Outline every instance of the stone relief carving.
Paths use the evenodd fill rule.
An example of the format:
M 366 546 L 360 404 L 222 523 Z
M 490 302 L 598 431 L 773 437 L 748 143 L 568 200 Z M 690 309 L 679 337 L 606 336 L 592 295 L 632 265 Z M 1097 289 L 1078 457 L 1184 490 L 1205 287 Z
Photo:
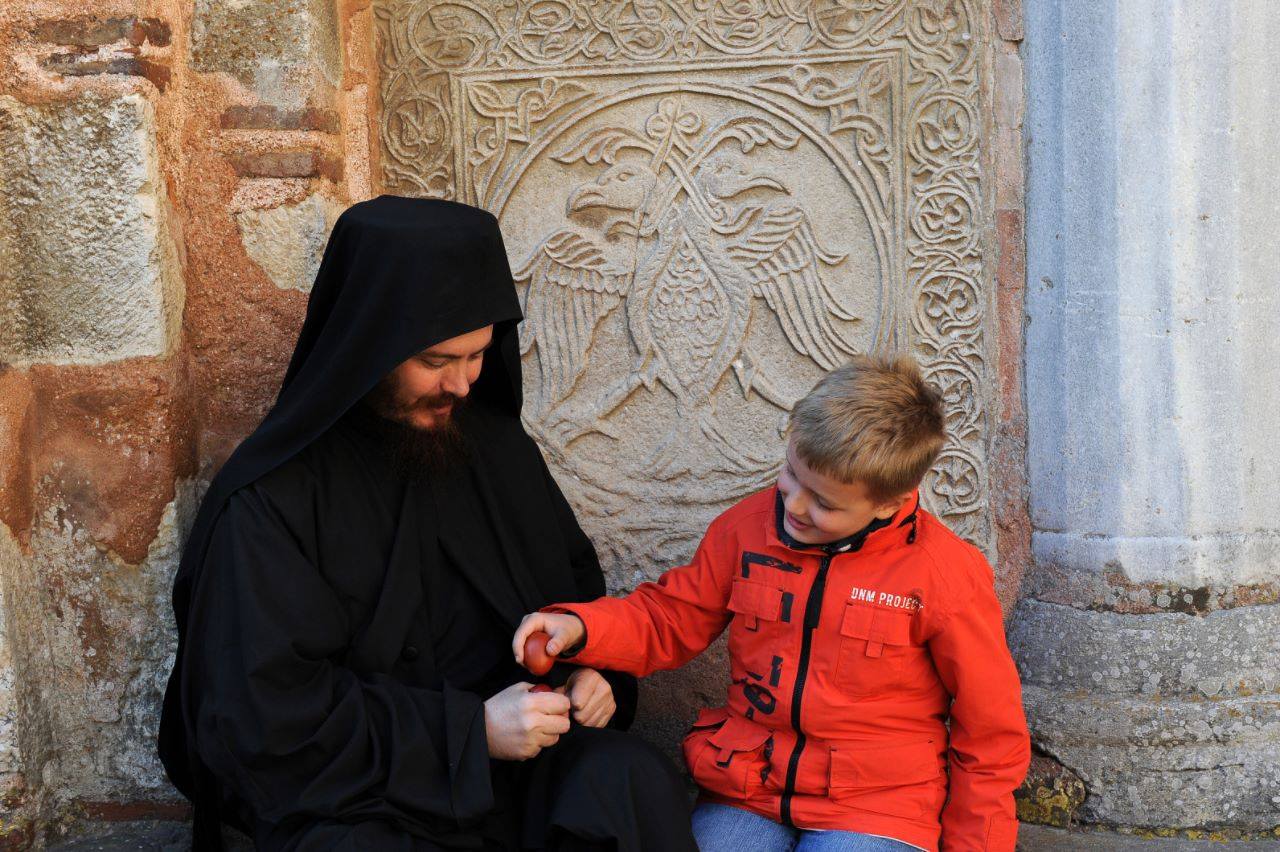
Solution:
M 499 215 L 527 311 L 521 334 L 527 393 L 525 416 L 593 535 L 618 558 L 649 564 L 687 557 L 705 522 L 732 501 L 770 483 L 776 475 L 787 412 L 818 376 L 853 353 L 897 346 L 912 347 L 946 400 L 950 441 L 924 488 L 925 502 L 964 536 L 990 548 L 985 465 L 989 384 L 984 326 L 987 289 L 981 242 L 986 216 L 980 184 L 976 17 L 969 0 L 455 0 L 377 0 L 382 102 L 383 185 L 391 192 L 457 198 Z

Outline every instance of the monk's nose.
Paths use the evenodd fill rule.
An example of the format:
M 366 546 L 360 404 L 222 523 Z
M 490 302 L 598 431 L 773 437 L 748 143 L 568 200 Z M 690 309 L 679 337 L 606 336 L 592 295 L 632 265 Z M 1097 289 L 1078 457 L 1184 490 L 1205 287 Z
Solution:
M 464 397 L 468 394 L 470 386 L 467 376 L 465 367 L 459 364 L 456 368 L 448 370 L 445 375 L 443 383 L 443 389 L 447 392 L 459 398 Z

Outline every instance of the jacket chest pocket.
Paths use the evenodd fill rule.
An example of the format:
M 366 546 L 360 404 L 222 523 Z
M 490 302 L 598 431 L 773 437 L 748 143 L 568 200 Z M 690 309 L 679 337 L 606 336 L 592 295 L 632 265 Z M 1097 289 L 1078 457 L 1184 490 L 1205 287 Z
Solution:
M 765 582 L 735 577 L 727 607 L 734 615 L 729 632 L 729 648 L 731 655 L 759 677 L 776 667 L 773 663 L 776 654 L 782 653 L 791 628 L 795 593 Z M 776 682 L 776 676 L 768 679 Z
M 794 606 L 794 593 L 762 582 L 741 578 L 734 578 L 727 609 L 735 613 L 735 623 L 748 632 L 755 633 L 761 629 L 762 623 L 773 624 L 789 624 Z
M 864 603 L 847 603 L 840 627 L 840 642 L 835 679 L 844 694 L 857 696 L 880 694 L 898 687 L 902 684 L 908 660 L 923 653 L 923 649 L 913 644 L 911 638 L 912 612 L 887 608 Z
M 778 708 L 780 690 L 785 689 L 784 678 L 788 676 L 789 659 L 797 634 L 792 625 L 795 593 L 768 583 L 742 578 L 734 578 L 728 608 L 734 615 L 729 631 L 728 644 L 734 688 L 741 688 L 743 697 L 759 716 L 771 716 Z

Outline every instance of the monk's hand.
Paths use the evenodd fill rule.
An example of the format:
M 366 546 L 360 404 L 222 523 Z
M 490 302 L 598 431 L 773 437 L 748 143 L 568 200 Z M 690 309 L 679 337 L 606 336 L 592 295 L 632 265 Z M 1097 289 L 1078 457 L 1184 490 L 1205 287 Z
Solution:
M 555 692 L 531 692 L 531 684 L 520 682 L 505 689 L 484 702 L 485 719 L 490 757 L 503 760 L 522 761 L 536 756 L 542 749 L 552 746 L 570 727 L 569 714 L 572 702 L 566 696 Z
M 596 670 L 589 668 L 580 668 L 572 672 L 562 690 L 566 693 L 571 703 L 573 719 L 584 726 L 600 728 L 608 724 L 617 709 L 610 683 Z
M 547 654 L 552 657 L 580 642 L 585 634 L 585 625 L 575 614 L 535 612 L 525 616 L 517 629 L 513 638 L 512 648 L 517 663 L 525 665 L 524 650 L 526 641 L 530 634 L 540 631 L 547 633 L 549 637 L 546 648 Z

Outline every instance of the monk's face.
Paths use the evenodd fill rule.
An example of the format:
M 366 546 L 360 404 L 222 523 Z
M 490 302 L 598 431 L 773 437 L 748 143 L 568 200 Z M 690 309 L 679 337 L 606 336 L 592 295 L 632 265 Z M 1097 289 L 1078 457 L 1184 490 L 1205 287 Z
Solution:
M 382 416 L 425 431 L 438 429 L 448 424 L 457 403 L 466 397 L 481 371 L 484 353 L 493 340 L 493 325 L 488 326 L 438 343 L 401 363 L 379 383 L 371 401 Z

